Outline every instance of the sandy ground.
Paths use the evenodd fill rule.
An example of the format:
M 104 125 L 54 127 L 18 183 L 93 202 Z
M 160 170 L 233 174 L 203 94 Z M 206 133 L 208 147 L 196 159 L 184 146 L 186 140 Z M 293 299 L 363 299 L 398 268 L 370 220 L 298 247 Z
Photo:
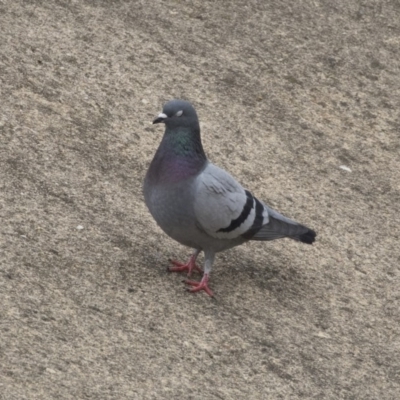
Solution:
M 400 395 L 400 254 L 399 246 L 400 205 L 400 4 L 397 0 L 213 1 L 18 1 L 0 0 L 0 333 L 0 399 L 398 399 Z M 251 243 L 219 255 L 210 281 L 217 298 L 186 293 L 182 275 L 165 273 L 169 258 L 185 259 L 191 252 L 165 236 L 147 213 L 142 196 L 142 178 L 161 138 L 163 127 L 149 125 L 166 100 L 177 97 L 190 99 L 198 109 L 206 151 L 212 161 L 230 171 L 242 184 L 276 209 L 318 231 L 318 241 L 313 247 L 286 240 L 269 243 Z

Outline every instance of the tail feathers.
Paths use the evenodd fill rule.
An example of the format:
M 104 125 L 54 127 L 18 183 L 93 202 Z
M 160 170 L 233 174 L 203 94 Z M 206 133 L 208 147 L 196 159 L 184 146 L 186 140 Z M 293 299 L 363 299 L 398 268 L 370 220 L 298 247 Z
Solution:
M 290 220 L 287 218 L 283 217 L 285 220 L 279 218 L 280 216 L 279 214 L 275 217 L 269 215 L 269 222 L 261 227 L 251 238 L 251 240 L 266 241 L 278 239 L 287 237 L 304 243 L 311 244 L 315 241 L 316 235 L 315 231 L 307 227 Z
M 304 227 L 308 230 L 307 231 L 299 236 L 299 240 L 304 243 L 309 244 L 315 243 L 314 242 L 316 237 L 316 233 L 314 230 Z

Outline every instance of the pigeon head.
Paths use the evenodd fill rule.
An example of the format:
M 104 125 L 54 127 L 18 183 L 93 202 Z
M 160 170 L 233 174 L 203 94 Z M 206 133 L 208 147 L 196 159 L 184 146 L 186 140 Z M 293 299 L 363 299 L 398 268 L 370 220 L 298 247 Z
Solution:
M 194 129 L 199 129 L 199 124 L 197 114 L 193 106 L 188 101 L 175 99 L 168 102 L 164 105 L 163 110 L 157 117 L 153 122 L 153 124 L 160 123 L 165 123 L 166 127 L 172 129 L 170 128 L 188 127 Z

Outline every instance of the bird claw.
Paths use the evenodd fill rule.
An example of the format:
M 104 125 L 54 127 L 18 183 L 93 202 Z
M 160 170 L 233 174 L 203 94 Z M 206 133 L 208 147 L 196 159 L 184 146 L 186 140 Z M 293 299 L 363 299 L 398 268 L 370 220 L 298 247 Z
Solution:
M 214 297 L 213 293 L 208 286 L 208 278 L 209 280 L 208 274 L 204 273 L 202 280 L 200 282 L 188 280 L 184 280 L 184 282 L 193 287 L 187 289 L 188 291 L 193 293 L 196 292 L 203 290 L 211 297 Z
M 193 270 L 197 271 L 201 273 L 203 272 L 200 267 L 196 265 L 195 260 L 191 257 L 187 263 L 181 263 L 177 261 L 173 260 L 168 260 L 175 266 L 173 267 L 169 267 L 166 269 L 170 272 L 181 272 L 188 271 L 188 272 L 187 276 L 190 276 Z

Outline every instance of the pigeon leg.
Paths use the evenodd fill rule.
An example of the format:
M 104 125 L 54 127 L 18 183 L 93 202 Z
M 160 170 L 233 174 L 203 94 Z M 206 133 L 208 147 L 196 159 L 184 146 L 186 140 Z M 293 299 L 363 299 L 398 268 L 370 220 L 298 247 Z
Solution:
M 188 285 L 193 286 L 187 291 L 193 292 L 197 292 L 203 290 L 210 296 L 213 297 L 213 293 L 212 292 L 208 286 L 209 277 L 214 259 L 215 255 L 216 254 L 212 253 L 205 252 L 205 256 L 204 273 L 202 278 L 200 282 L 188 280 L 183 281 Z
M 173 267 L 169 267 L 168 270 L 170 272 L 179 272 L 188 271 L 187 277 L 188 276 L 190 276 L 193 270 L 195 270 L 199 272 L 202 272 L 201 267 L 197 266 L 195 262 L 201 250 L 196 250 L 192 255 L 187 263 L 181 263 L 177 261 L 173 260 L 169 261 L 175 266 Z

